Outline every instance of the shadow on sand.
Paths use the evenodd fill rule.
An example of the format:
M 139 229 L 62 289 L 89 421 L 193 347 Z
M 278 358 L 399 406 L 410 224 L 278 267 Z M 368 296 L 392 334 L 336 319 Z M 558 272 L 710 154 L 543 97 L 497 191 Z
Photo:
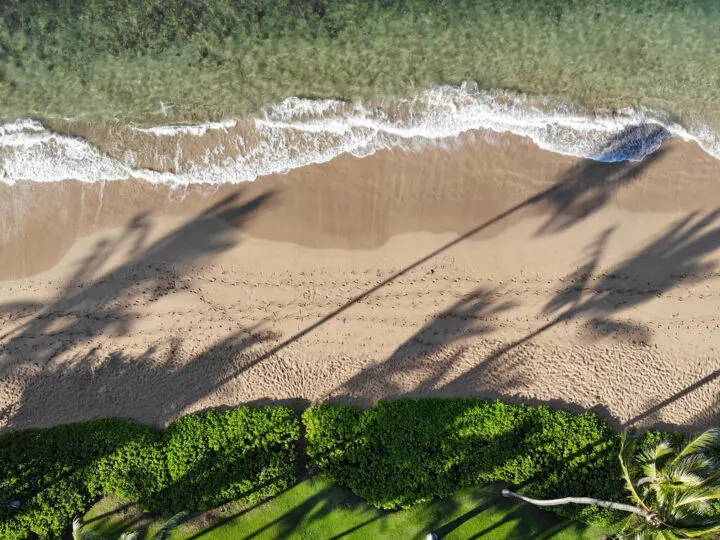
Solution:
M 271 193 L 243 203 L 237 195 L 227 198 L 172 233 L 147 247 L 148 216 L 139 215 L 129 224 L 123 236 L 115 242 L 101 242 L 68 283 L 63 295 L 40 312 L 37 305 L 0 306 L 0 313 L 20 309 L 36 315 L 12 333 L 0 355 L 0 373 L 7 375 L 19 366 L 33 364 L 38 368 L 35 377 L 49 384 L 27 383 L 19 406 L 1 411 L 8 428 L 21 428 L 29 422 L 28 411 L 44 411 L 43 425 L 74 420 L 72 412 L 87 411 L 92 404 L 76 402 L 77 388 L 66 382 L 78 378 L 75 384 L 98 385 L 97 399 L 105 403 L 117 400 L 116 413 L 125 417 L 128 398 L 117 378 L 147 362 L 145 382 L 131 396 L 156 412 L 153 416 L 164 424 L 187 407 L 249 369 L 299 340 L 390 283 L 483 230 L 524 209 L 535 209 L 549 216 L 536 234 L 550 234 L 565 230 L 608 205 L 616 191 L 636 181 L 646 168 L 658 162 L 666 153 L 662 147 L 639 162 L 602 163 L 586 160 L 566 173 L 552 187 L 521 202 L 416 261 L 279 343 L 277 337 L 260 332 L 259 326 L 240 330 L 178 368 L 175 360 L 181 341 L 171 348 L 164 362 L 156 362 L 157 350 L 151 348 L 136 357 L 113 350 L 105 364 L 98 367 L 97 351 L 91 350 L 60 369 L 47 369 L 52 359 L 102 334 L 125 335 L 133 330 L 132 300 L 152 302 L 187 286 L 187 273 L 195 260 L 222 252 L 238 243 L 236 233 L 253 214 L 273 199 Z M 556 315 L 551 321 L 518 341 L 504 345 L 484 360 L 474 362 L 459 379 L 447 380 L 448 369 L 461 360 L 462 352 L 453 354 L 432 366 L 423 380 L 414 380 L 411 395 L 465 395 L 473 388 L 481 395 L 500 396 L 523 383 L 522 375 L 505 362 L 506 354 L 556 325 L 571 319 L 584 318 L 588 338 L 625 335 L 641 343 L 650 338 L 647 328 L 611 318 L 623 310 L 642 303 L 681 284 L 704 279 L 713 266 L 702 259 L 720 245 L 720 230 L 715 223 L 718 212 L 703 216 L 692 214 L 602 277 L 595 275 L 602 252 L 612 235 L 612 227 L 602 232 L 589 248 L 585 261 L 564 280 L 572 285 L 563 287 L 546 307 L 544 315 Z M 398 381 L 419 376 L 423 359 L 456 341 L 489 334 L 493 317 L 513 307 L 499 297 L 499 292 L 480 289 L 469 294 L 435 320 L 428 323 L 381 364 L 359 374 L 340 389 L 340 396 L 393 396 L 408 385 L 397 385 Z M 95 277 L 107 259 L 129 245 L 130 260 L 115 270 Z M 597 154 L 618 152 L 618 141 L 639 140 L 631 127 Z M 485 375 L 503 370 L 508 373 L 502 386 L 482 388 Z M 667 136 L 661 129 L 643 131 L 647 145 Z M 173 390 L 171 397 L 162 397 L 152 389 L 161 384 Z M 89 377 L 64 377 L 64 370 L 85 372 Z M 268 344 L 263 353 L 250 350 L 254 345 Z M 40 389 L 53 387 L 51 395 Z M 71 406 L 53 407 L 59 402 Z
M 585 260 L 562 281 L 563 285 L 545 307 L 544 314 L 554 317 L 536 330 L 516 341 L 505 344 L 483 359 L 469 361 L 463 358 L 464 347 L 446 347 L 453 343 L 471 336 L 483 336 L 492 331 L 493 316 L 512 308 L 497 291 L 473 291 L 447 311 L 427 324 L 401 346 L 384 362 L 361 372 L 333 392 L 336 401 L 367 406 L 382 398 L 430 396 L 441 397 L 474 396 L 505 399 L 526 383 L 531 375 L 523 368 L 522 360 L 508 354 L 559 324 L 578 319 L 585 321 L 582 337 L 593 340 L 608 336 L 646 346 L 651 337 L 648 328 L 630 321 L 613 319 L 617 314 L 658 297 L 679 286 L 696 283 L 712 277 L 717 264 L 704 259 L 720 247 L 720 212 L 704 215 L 693 213 L 673 224 L 661 235 L 600 275 L 596 275 L 602 254 L 613 232 L 611 228 L 600 233 L 595 241 L 588 246 Z M 647 418 L 679 399 L 704 386 L 720 380 L 718 372 L 714 372 L 624 424 L 630 425 Z M 697 430 L 718 421 L 717 404 L 686 426 Z M 527 404 L 546 404 L 581 413 L 582 407 L 559 400 L 539 401 L 523 396 L 520 401 Z M 622 424 L 601 405 L 594 410 L 617 427 Z M 459 366 L 470 368 L 460 370 L 463 374 L 451 380 L 448 371 Z
M 148 215 L 138 215 L 115 241 L 100 241 L 91 254 L 82 261 L 58 298 L 40 310 L 37 305 L 0 305 L 0 312 L 21 309 L 35 313 L 34 317 L 5 336 L 8 340 L 0 353 L 0 374 L 6 378 L 16 370 L 30 367 L 33 374 L 27 382 L 20 403 L 11 410 L 0 411 L 8 429 L 17 429 L 29 424 L 52 425 L 89 418 L 88 411 L 99 410 L 122 417 L 132 416 L 135 411 L 152 411 L 152 416 L 164 424 L 174 419 L 184 408 L 216 390 L 223 380 L 229 380 L 243 368 L 240 353 L 273 337 L 256 326 L 239 330 L 185 363 L 177 361 L 183 338 L 170 336 L 170 345 L 164 360 L 158 362 L 159 351 L 153 345 L 136 357 L 121 351 L 86 350 L 99 335 L 127 335 L 135 331 L 133 306 L 138 302 L 152 303 L 164 296 L 188 289 L 193 264 L 231 248 L 239 242 L 238 232 L 253 215 L 272 200 L 272 193 L 243 202 L 238 191 L 154 243 L 146 245 L 149 232 Z M 125 255 L 128 261 L 104 273 L 100 271 L 110 257 Z M 54 368 L 51 364 L 55 357 L 82 349 L 83 344 L 86 351 Z
M 538 230 L 538 234 L 557 232 L 568 228 L 598 211 L 612 200 L 612 195 L 616 190 L 628 185 L 638 178 L 646 168 L 660 160 L 667 152 L 663 147 L 638 162 L 625 161 L 610 163 L 603 163 L 586 160 L 579 166 L 569 171 L 552 187 L 525 200 L 477 226 L 400 270 L 359 295 L 355 296 L 339 307 L 297 333 L 281 342 L 257 359 L 255 363 L 260 362 L 275 354 L 314 331 L 391 283 L 452 248 L 525 209 L 536 209 L 545 214 L 551 214 L 548 222 Z M 630 139 L 631 144 L 646 144 L 650 146 L 667 136 L 667 132 L 660 127 L 649 130 L 646 140 L 637 138 L 638 126 L 628 128 L 596 153 L 602 157 L 618 150 L 618 143 Z

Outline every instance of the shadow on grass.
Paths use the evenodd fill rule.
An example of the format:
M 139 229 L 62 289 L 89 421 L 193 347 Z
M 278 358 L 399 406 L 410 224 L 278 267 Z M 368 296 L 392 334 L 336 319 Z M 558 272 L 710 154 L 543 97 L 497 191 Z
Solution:
M 514 538 L 551 538 L 562 530 L 576 528 L 579 537 L 586 527 L 541 511 L 527 505 L 518 505 L 500 496 L 500 485 L 491 485 L 481 488 L 465 488 L 448 497 L 405 510 L 385 511 L 370 507 L 348 490 L 331 484 L 327 480 L 314 479 L 303 482 L 271 500 L 234 514 L 185 537 L 191 540 L 214 537 L 248 540 L 301 537 L 335 540 L 346 538 L 404 538 L 422 540 L 433 530 L 442 538 L 456 531 L 452 536 L 466 538 L 480 532 L 500 529 Z
M 195 540 L 203 537 L 217 529 L 222 527 L 235 520 L 257 509 L 268 501 L 260 501 L 256 503 L 245 507 L 240 510 L 230 515 L 224 515 L 220 518 L 216 518 L 212 524 L 203 528 L 187 537 L 186 540 Z M 287 492 L 289 488 L 288 488 L 275 495 L 275 498 L 282 496 L 282 494 Z
M 443 538 L 456 529 L 479 515 L 489 508 L 489 504 L 482 504 L 471 510 L 466 512 L 460 516 L 438 528 L 433 528 L 432 532 L 435 532 L 438 536 L 438 538 Z
M 105 520 L 112 516 L 123 513 L 129 509 L 133 504 L 128 502 L 117 507 L 111 510 L 97 515 L 89 519 L 84 520 L 85 524 L 90 523 L 100 520 Z

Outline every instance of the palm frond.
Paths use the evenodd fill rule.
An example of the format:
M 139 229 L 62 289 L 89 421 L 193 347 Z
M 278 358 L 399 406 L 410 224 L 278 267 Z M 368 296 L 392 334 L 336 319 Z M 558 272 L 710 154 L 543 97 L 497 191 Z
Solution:
M 654 483 L 658 481 L 659 477 L 654 475 L 650 475 L 642 478 L 637 481 L 636 484 L 637 486 L 641 486 Z
M 676 453 L 669 441 L 664 440 L 654 445 L 646 445 L 637 452 L 636 460 L 641 467 L 646 477 L 654 477 L 658 475 L 658 461 L 664 457 Z
M 92 540 L 97 537 L 86 529 L 81 516 L 77 515 L 73 520 L 72 525 L 72 534 L 73 540 Z
M 131 532 L 126 532 L 121 535 L 118 540 L 138 540 L 140 537 L 140 530 L 136 530 Z
M 188 513 L 186 512 L 179 512 L 170 518 L 158 532 L 154 537 L 155 540 L 168 540 L 170 539 L 175 528 L 182 523 Z
M 681 469 L 669 471 L 668 474 L 661 477 L 662 481 L 658 483 L 669 489 L 671 488 L 684 489 L 702 486 L 706 479 L 701 475 L 681 467 Z
M 644 540 L 642 533 L 632 532 L 621 531 L 617 533 L 612 537 L 616 540 Z
M 717 451 L 720 447 L 720 429 L 713 428 L 707 430 L 688 442 L 682 450 L 677 455 L 673 460 L 676 462 L 692 454 L 701 453 L 709 451 Z
M 676 525 L 690 524 L 697 520 L 697 515 L 693 512 L 691 507 L 678 507 L 671 503 L 665 505 L 659 506 L 658 509 L 662 514 L 664 519 Z
M 76 516 L 73 520 L 72 525 L 72 530 L 73 540 L 80 540 L 84 537 L 82 535 L 83 533 L 83 524 L 82 520 L 80 516 Z
M 626 431 L 621 436 L 621 446 L 619 456 L 622 472 L 633 501 L 643 507 L 645 510 L 650 511 L 643 500 L 637 492 L 630 472 L 628 464 L 637 446 L 637 438 L 633 432 Z
M 662 508 L 671 505 L 673 498 L 673 490 L 668 488 L 668 486 L 664 484 L 659 484 L 657 483 L 650 486 L 646 493 L 646 497 L 654 496 L 655 504 L 649 504 L 657 509 Z
M 693 527 L 681 528 L 675 529 L 675 533 L 682 538 L 714 538 L 720 531 L 720 520 L 712 522 Z
M 691 505 L 694 507 L 700 503 L 707 503 L 708 499 L 708 494 L 701 488 L 699 489 L 688 489 L 678 493 L 673 503 L 676 508 L 681 508 L 685 506 Z M 693 507 L 690 511 L 694 511 Z
M 680 469 L 698 473 L 706 477 L 711 475 L 715 472 L 717 463 L 712 457 L 704 453 L 693 453 L 695 454 L 686 455 L 682 460 L 673 460 L 662 467 L 661 472 L 676 470 L 681 470 Z
M 618 538 L 632 538 L 637 537 L 642 534 L 643 531 L 647 530 L 648 526 L 647 520 L 637 515 L 634 514 L 628 517 L 622 530 L 618 535 Z
M 663 526 L 658 527 L 653 525 L 641 518 L 635 521 L 630 527 L 626 526 L 623 530 L 616 534 L 614 538 L 625 540 L 646 540 L 655 539 L 674 540 L 676 537 L 672 530 Z
M 720 531 L 720 518 L 715 501 L 720 500 L 720 430 L 712 429 L 690 440 L 683 448 L 666 441 L 640 447 L 637 438 L 624 433 L 621 440 L 620 459 L 623 474 L 634 500 L 658 518 L 648 520 L 631 517 L 622 533 L 621 538 L 663 538 L 667 539 L 713 537 Z M 635 472 L 641 470 L 644 476 L 638 479 L 633 478 Z M 629 467 L 631 457 L 636 468 Z
M 680 495 L 675 505 L 681 506 L 698 502 L 708 502 L 714 500 L 720 500 L 720 487 L 701 488 L 692 490 L 688 490 Z

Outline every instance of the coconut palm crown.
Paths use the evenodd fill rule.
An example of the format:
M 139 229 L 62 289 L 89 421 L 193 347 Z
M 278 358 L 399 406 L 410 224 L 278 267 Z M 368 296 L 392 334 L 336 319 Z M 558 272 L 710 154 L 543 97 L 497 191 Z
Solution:
M 720 535 L 720 429 L 711 429 L 692 439 L 684 445 L 679 441 L 662 440 L 656 443 L 640 444 L 638 438 L 630 434 L 623 434 L 620 455 L 621 467 L 633 502 L 648 512 L 645 517 L 632 513 L 623 531 L 619 536 L 623 538 L 655 538 L 662 539 L 691 538 L 712 538 Z
M 570 504 L 595 505 L 629 513 L 625 526 L 616 538 L 642 540 L 648 539 L 669 540 L 687 538 L 720 539 L 720 429 L 710 429 L 685 444 L 678 440 L 640 443 L 640 439 L 631 434 L 624 433 L 621 440 L 620 464 L 633 504 L 602 500 L 587 496 L 574 496 L 548 500 L 532 499 L 506 489 L 502 491 L 504 496 L 518 499 L 540 507 Z

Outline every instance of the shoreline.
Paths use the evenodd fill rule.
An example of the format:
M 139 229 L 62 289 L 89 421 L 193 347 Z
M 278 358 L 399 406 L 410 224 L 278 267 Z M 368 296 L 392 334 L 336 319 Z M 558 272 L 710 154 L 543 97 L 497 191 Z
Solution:
M 475 237 L 483 240 L 528 216 L 592 213 L 607 204 L 637 212 L 675 212 L 720 206 L 717 184 L 720 162 L 704 153 L 697 144 L 674 140 L 666 141 L 661 149 L 640 162 L 603 163 L 544 151 L 527 139 L 512 135 L 499 135 L 491 140 L 478 139 L 472 134 L 464 134 L 456 148 L 429 147 L 417 153 L 397 149 L 381 151 L 364 159 L 345 154 L 323 164 L 316 164 L 238 184 L 196 184 L 179 188 L 133 180 L 86 183 L 76 181 L 0 183 L 0 280 L 14 279 L 47 270 L 57 263 L 76 240 L 103 229 L 120 227 L 141 216 L 191 217 L 227 197 L 236 197 L 238 202 L 272 194 L 272 203 L 245 225 L 242 232 L 254 237 L 318 248 L 370 248 L 382 246 L 392 236 L 408 232 L 465 233 L 524 201 L 528 204 Z M 531 200 L 555 188 L 556 193 L 543 200 Z M 28 241 L 37 248 L 26 249 Z
M 522 139 L 550 152 L 608 163 L 645 160 L 670 139 L 698 144 L 709 155 L 720 160 L 720 138 L 710 124 L 687 120 L 687 126 L 666 111 L 637 107 L 585 110 L 552 98 L 497 90 L 481 90 L 472 82 L 457 86 L 440 86 L 426 89 L 411 99 L 392 100 L 379 104 L 290 98 L 266 107 L 258 117 L 235 121 L 184 126 L 165 125 L 143 130 L 128 123 L 96 123 L 68 119 L 52 121 L 49 126 L 27 119 L 0 125 L 0 160 L 3 164 L 3 180 L 10 184 L 20 181 L 61 182 L 70 178 L 89 183 L 136 179 L 171 187 L 237 184 L 315 164 L 323 164 L 345 154 L 366 157 L 383 150 L 396 148 L 419 152 L 431 146 L 449 149 L 482 138 L 486 143 Z

